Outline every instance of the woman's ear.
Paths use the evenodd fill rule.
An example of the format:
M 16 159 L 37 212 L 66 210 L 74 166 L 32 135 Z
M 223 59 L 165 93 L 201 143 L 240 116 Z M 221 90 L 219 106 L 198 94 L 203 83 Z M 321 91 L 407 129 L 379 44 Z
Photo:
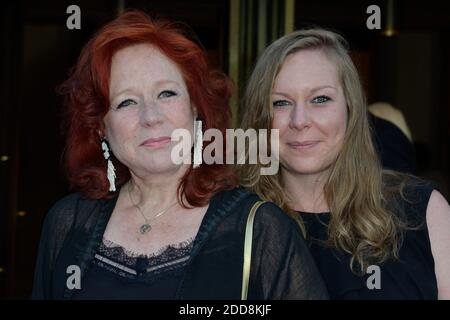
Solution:
M 102 139 L 106 138 L 106 136 L 102 130 L 97 130 L 97 133 L 100 140 L 104 140 Z
M 103 120 L 100 124 L 99 122 L 98 128 L 96 130 L 97 133 L 101 140 L 102 139 L 106 137 L 106 129 L 104 121 Z

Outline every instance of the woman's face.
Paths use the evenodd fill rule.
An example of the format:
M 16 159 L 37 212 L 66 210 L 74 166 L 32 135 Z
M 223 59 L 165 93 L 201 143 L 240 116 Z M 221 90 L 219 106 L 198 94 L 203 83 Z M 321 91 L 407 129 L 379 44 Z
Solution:
M 115 157 L 135 173 L 142 175 L 171 171 L 179 167 L 171 161 L 171 150 L 174 142 L 170 139 L 173 129 L 184 128 L 190 131 L 192 137 L 194 118 L 194 113 L 187 88 L 179 68 L 160 51 L 154 46 L 147 44 L 138 44 L 120 50 L 113 57 L 112 62 L 109 88 L 110 108 L 104 119 L 106 137 L 108 139 Z
M 325 172 L 336 159 L 341 149 L 346 129 L 347 117 L 346 103 L 341 84 L 339 80 L 336 67 L 324 53 L 318 50 L 302 50 L 288 56 L 284 62 L 275 80 L 271 98 L 273 109 L 273 117 L 272 128 L 279 129 L 280 141 L 280 162 L 283 169 L 295 174 L 316 174 Z

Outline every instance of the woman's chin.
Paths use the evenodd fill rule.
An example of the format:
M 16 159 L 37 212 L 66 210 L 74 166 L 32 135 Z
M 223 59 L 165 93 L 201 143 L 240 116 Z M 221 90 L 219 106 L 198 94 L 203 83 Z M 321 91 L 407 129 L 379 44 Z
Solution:
M 130 167 L 133 172 L 139 172 L 144 175 L 151 174 L 161 174 L 168 173 L 172 174 L 180 169 L 181 165 L 177 165 L 173 163 L 170 159 L 157 160 L 153 159 L 147 161 L 143 161 L 133 169 L 133 165 Z
M 323 165 L 318 162 L 306 161 L 308 162 L 303 162 L 289 163 L 285 166 L 284 166 L 287 170 L 296 174 L 304 175 L 319 174 L 325 171 L 327 167 Z

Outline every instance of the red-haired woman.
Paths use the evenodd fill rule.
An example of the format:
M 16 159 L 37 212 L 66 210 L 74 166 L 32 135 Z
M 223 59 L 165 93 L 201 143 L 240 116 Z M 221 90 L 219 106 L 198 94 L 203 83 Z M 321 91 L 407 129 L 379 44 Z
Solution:
M 195 169 L 191 164 L 175 164 L 171 159 L 171 133 L 176 129 L 185 129 L 193 135 L 195 130 L 216 128 L 224 132 L 230 119 L 228 103 L 231 87 L 227 76 L 208 67 L 205 54 L 198 44 L 176 25 L 167 21 L 153 20 L 138 10 L 125 13 L 102 28 L 85 47 L 72 74 L 61 88 L 66 100 L 67 144 L 65 154 L 66 171 L 72 188 L 77 191 L 57 202 L 46 216 L 40 245 L 32 297 L 39 299 L 240 299 L 242 291 L 245 228 L 250 209 L 259 198 L 237 186 L 234 172 L 223 164 L 201 165 Z M 327 298 L 322 280 L 295 223 L 272 203 L 265 203 L 258 210 L 255 218 L 248 298 L 279 299 Z M 200 119 L 204 126 L 193 125 Z

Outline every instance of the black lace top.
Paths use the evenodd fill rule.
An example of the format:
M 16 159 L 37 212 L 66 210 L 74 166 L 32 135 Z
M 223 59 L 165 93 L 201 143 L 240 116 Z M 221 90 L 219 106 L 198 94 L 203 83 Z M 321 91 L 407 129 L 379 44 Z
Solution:
M 186 266 L 189 259 L 193 244 L 193 239 L 174 245 L 167 246 L 156 253 L 149 256 L 136 254 L 110 241 L 103 239 L 92 261 L 92 265 L 86 275 L 83 285 L 85 289 L 74 294 L 75 299 L 170 299 L 174 299 L 178 287 L 186 270 Z
M 104 200 L 89 199 L 78 193 L 72 194 L 58 201 L 52 208 L 45 219 L 39 247 L 32 297 L 36 299 L 152 298 L 165 299 L 240 299 L 242 286 L 244 241 L 246 221 L 251 208 L 259 198 L 241 187 L 232 190 L 220 192 L 213 196 L 191 247 L 187 246 L 185 252 L 170 249 L 159 257 L 138 257 L 128 254 L 122 255 L 121 249 L 102 241 L 105 229 L 116 204 L 117 196 Z M 254 222 L 252 254 L 248 299 L 323 299 L 328 297 L 325 286 L 296 222 L 272 203 L 265 203 L 257 210 Z M 78 287 L 66 285 L 70 276 L 67 271 L 73 266 L 78 267 L 81 280 Z

